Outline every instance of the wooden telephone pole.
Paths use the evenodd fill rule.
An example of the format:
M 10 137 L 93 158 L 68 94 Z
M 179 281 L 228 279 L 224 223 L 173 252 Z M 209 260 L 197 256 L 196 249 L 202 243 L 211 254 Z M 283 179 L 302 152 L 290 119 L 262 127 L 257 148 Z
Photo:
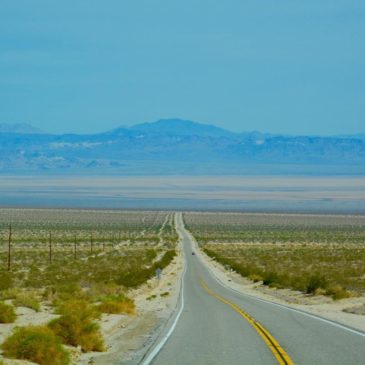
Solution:
M 52 234 L 50 231 L 49 236 L 49 263 L 52 264 Z
M 78 258 L 77 257 L 77 238 L 75 234 L 74 239 L 74 259 Z
M 10 224 L 9 228 L 9 232 L 8 245 L 8 266 L 7 268 L 9 272 L 11 269 L 11 251 L 12 235 L 12 227 Z

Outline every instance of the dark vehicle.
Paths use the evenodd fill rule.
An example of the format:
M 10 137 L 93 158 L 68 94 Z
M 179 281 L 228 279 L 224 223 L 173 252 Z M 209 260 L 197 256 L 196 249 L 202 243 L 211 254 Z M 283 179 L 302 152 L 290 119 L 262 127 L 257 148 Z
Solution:
M 195 252 L 192 252 L 192 255 L 195 255 Z

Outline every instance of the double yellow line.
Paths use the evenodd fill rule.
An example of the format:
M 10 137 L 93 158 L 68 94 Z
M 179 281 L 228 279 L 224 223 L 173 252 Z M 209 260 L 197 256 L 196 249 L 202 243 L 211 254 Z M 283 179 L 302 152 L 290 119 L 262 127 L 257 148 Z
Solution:
M 245 319 L 246 319 L 259 334 L 263 339 L 272 352 L 279 364 L 280 365 L 294 365 L 294 364 L 290 357 L 270 333 L 263 326 L 247 313 L 240 308 L 235 304 L 229 301 L 212 291 L 201 278 L 201 284 L 207 293 L 224 303 L 228 305 L 241 315 Z

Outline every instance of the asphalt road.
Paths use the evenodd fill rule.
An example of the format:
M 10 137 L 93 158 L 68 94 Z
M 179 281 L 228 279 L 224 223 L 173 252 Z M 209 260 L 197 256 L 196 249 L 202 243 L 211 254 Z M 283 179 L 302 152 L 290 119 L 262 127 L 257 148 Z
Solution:
M 264 364 L 327 365 L 365 365 L 365 336 L 324 321 L 235 292 L 221 285 L 196 255 L 192 255 L 192 238 L 184 227 L 181 215 L 177 215 L 177 231 L 182 239 L 186 262 L 186 270 L 183 282 L 183 308 L 174 328 L 164 345 L 150 363 L 157 365 L 245 364 L 249 365 Z M 268 331 L 267 337 L 255 326 L 255 320 Z M 249 319 L 243 317 L 247 313 L 253 318 Z

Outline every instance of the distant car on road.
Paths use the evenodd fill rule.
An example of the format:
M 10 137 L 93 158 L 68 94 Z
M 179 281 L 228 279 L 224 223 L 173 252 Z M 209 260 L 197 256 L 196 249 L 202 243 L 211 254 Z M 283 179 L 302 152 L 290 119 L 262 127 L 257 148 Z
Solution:
M 195 255 L 195 252 L 192 252 L 192 255 Z

